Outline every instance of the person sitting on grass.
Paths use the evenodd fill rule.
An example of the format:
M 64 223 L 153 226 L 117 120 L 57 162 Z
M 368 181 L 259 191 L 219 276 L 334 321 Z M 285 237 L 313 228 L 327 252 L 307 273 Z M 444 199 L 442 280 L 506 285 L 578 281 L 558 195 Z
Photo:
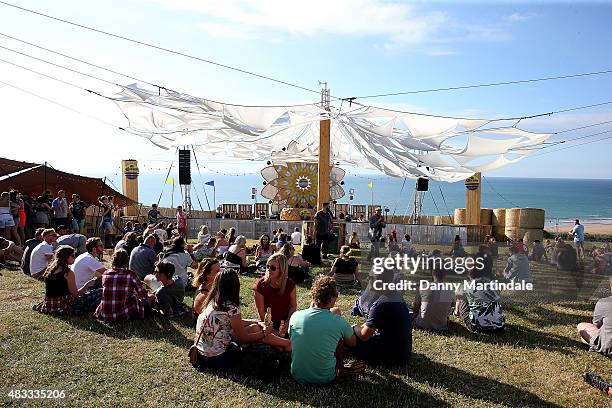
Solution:
M 241 274 L 245 275 L 250 273 L 254 271 L 254 268 L 249 267 L 246 244 L 246 238 L 241 235 L 236 238 L 234 245 L 233 243 L 228 250 L 225 255 L 225 267 L 235 268 Z
M 272 246 L 270 237 L 267 233 L 260 236 L 258 245 L 255 252 L 256 261 L 256 265 L 257 269 L 262 269 L 262 265 L 264 268 L 269 257 L 273 255 L 275 251 L 275 246 Z
M 206 244 L 199 243 L 194 246 L 194 250 L 193 254 L 196 261 L 200 262 L 207 258 L 216 258 L 216 239 L 212 236 Z
M 129 256 L 126 251 L 122 249 L 114 252 L 111 264 L 111 269 L 106 270 L 102 276 L 102 299 L 95 313 L 95 316 L 106 323 L 111 323 L 119 321 L 125 321 L 133 319 L 142 319 L 149 315 L 151 309 L 148 300 L 148 295 L 136 273 L 128 268 Z
M 371 305 L 367 320 L 362 326 L 353 325 L 357 340 L 354 350 L 355 355 L 359 358 L 375 364 L 396 365 L 404 365 L 408 363 L 412 353 L 412 336 L 411 313 L 403 298 L 401 293 L 395 290 L 389 290 L 387 286 L 376 286 L 381 294 L 375 302 Z M 375 275 L 380 285 L 394 283 L 394 270 L 385 268 L 382 273 Z
M 356 337 L 351 326 L 340 314 L 340 310 L 334 306 L 338 297 L 338 292 L 335 280 L 328 276 L 318 276 L 311 288 L 312 300 L 310 308 L 293 313 L 289 323 L 289 331 L 292 347 L 291 376 L 301 384 L 328 384 L 344 374 L 343 358 L 344 354 L 344 346 L 355 347 L 356 343 Z
M 356 231 L 353 231 L 350 238 L 349 247 L 352 249 L 360 249 L 360 241 L 359 239 Z
M 41 278 L 53 258 L 53 243 L 58 239 L 58 235 L 54 229 L 45 229 L 42 234 L 43 241 L 32 250 L 30 260 L 30 275 L 35 278 Z
M 412 306 L 412 310 L 415 316 L 414 323 L 415 328 L 431 331 L 435 333 L 443 333 L 448 327 L 449 314 L 454 300 L 455 295 L 452 290 L 444 289 L 418 289 L 416 296 Z M 447 272 L 442 268 L 434 268 L 432 271 L 432 281 L 435 283 L 443 283 Z
M 507 261 L 507 265 L 502 275 L 507 279 L 512 280 L 530 282 L 532 281 L 531 272 L 529 266 L 529 260 L 526 254 L 518 251 L 520 250 L 515 246 L 509 247 L 509 256 Z M 481 271 L 481 276 L 485 276 L 486 271 Z
M 289 320 L 297 308 L 296 291 L 296 286 L 293 280 L 288 277 L 288 266 L 286 257 L 278 253 L 273 255 L 268 259 L 266 273 L 264 277 L 260 278 L 256 281 L 254 286 L 255 298 L 255 304 L 261 321 L 265 321 L 266 313 L 269 308 L 271 311 L 271 317 L 273 326 L 279 336 L 284 337 L 288 327 Z
M 482 272 L 482 276 L 492 279 L 494 278 L 493 267 L 493 263 L 494 259 L 489 245 L 484 244 L 480 244 L 478 251 L 474 256 L 475 261 L 479 259 L 483 265 Z
M 293 245 L 301 245 L 302 237 L 302 235 L 299 227 L 296 227 L 294 231 L 291 235 L 290 240 Z
M 199 315 L 196 325 L 195 342 L 198 352 L 198 368 L 226 368 L 235 365 L 241 356 L 241 345 L 261 342 L 287 351 L 291 351 L 291 341 L 274 335 L 272 326 L 263 327 L 258 321 L 243 319 L 240 310 L 240 281 L 237 273 L 231 269 L 224 269 L 215 276 L 213 286 L 203 305 L 203 312 Z
M 148 275 L 153 273 L 157 259 L 157 255 L 154 249 L 157 242 L 157 237 L 153 234 L 145 236 L 142 244 L 141 244 L 132 250 L 129 256 L 129 269 L 135 272 L 139 279 L 143 279 Z
M 576 271 L 578 266 L 577 264 L 578 258 L 576 250 L 573 246 L 562 241 L 560 241 L 556 247 L 556 262 L 557 270 L 566 271 Z
M 390 252 L 399 252 L 400 248 L 397 237 L 397 232 L 394 228 L 388 236 L 388 248 Z
M 228 231 L 227 235 L 227 239 L 230 246 L 234 244 L 236 242 L 237 236 L 237 232 L 235 228 L 233 227 L 231 227 Z
M 583 341 L 590 345 L 590 351 L 598 352 L 608 357 L 612 357 L 612 295 L 599 300 L 596 304 L 593 313 L 592 323 L 582 323 L 578 324 L 577 329 Z
M 161 242 L 164 243 L 169 238 L 166 229 L 166 224 L 163 222 L 159 222 L 158 224 L 154 226 L 153 233 L 157 235 Z
M 95 278 L 86 281 L 84 285 L 80 287 L 77 286 L 74 273 L 69 267 L 75 262 L 75 252 L 73 248 L 69 246 L 59 246 L 55 253 L 52 262 L 44 272 L 43 276 L 45 284 L 45 296 L 44 301 L 33 307 L 34 310 L 43 313 L 55 313 L 65 315 L 80 315 L 90 313 L 94 311 L 100 302 L 102 294 L 101 289 L 89 289 L 95 284 Z
M 411 240 L 411 236 L 409 234 L 405 234 L 404 237 L 400 243 L 400 254 L 410 257 L 416 256 L 417 252 Z
M 99 262 L 98 257 L 104 252 L 104 245 L 100 237 L 91 237 L 86 242 L 86 252 L 78 256 L 71 268 L 73 270 L 77 286 L 79 287 L 83 286 L 86 282 L 92 279 L 97 279 L 96 286 L 100 287 L 100 278 L 107 269 Z
M 499 249 L 497 241 L 495 237 L 491 235 L 486 245 L 488 246 L 492 256 L 494 260 L 498 258 L 499 253 Z
M 216 245 L 215 249 L 219 257 L 223 255 L 228 251 L 229 247 L 230 246 L 225 233 L 221 231 L 220 231 L 216 233 L 215 237 L 217 242 L 216 241 Z
M 288 275 L 294 282 L 298 284 L 303 282 L 309 279 L 309 271 L 310 263 L 304 260 L 301 256 L 296 254 L 294 246 L 288 241 L 282 248 L 279 252 L 284 255 L 287 261 L 288 271 Z
M 528 254 L 528 248 L 523 239 L 521 238 L 519 238 L 515 245 L 515 249 L 516 248 L 518 253 L 522 253 L 527 256 Z
M 31 253 L 35 247 L 39 245 L 43 241 L 42 236 L 44 229 L 39 227 L 35 232 L 34 238 L 29 239 L 25 243 L 23 254 L 21 261 L 21 268 L 24 273 L 29 276 L 30 274 L 30 261 Z
M 532 249 L 530 259 L 537 262 L 541 262 L 543 260 L 548 261 L 545 249 L 540 240 L 534 240 Z
M 219 260 L 214 258 L 209 258 L 204 260 L 199 264 L 198 269 L 191 284 L 196 288 L 196 293 L 193 300 L 192 309 L 194 320 L 194 327 L 198 316 L 203 310 L 203 305 L 206 298 L 210 292 L 215 276 L 219 273 L 221 269 Z
M 454 257 L 465 257 L 467 254 L 462 244 L 461 239 L 459 235 L 456 235 L 451 249 L 448 255 Z
M 499 293 L 492 289 L 486 289 L 482 290 L 478 288 L 473 289 L 469 288 L 465 290 L 459 288 L 456 292 L 456 298 L 455 315 L 459 317 L 470 331 L 477 332 L 492 333 L 502 331 L 505 326 L 505 318 L 501 306 L 501 298 Z M 482 276 L 482 270 L 474 267 L 469 272 L 469 276 L 470 280 L 475 281 L 476 286 L 490 282 L 490 279 Z
M 87 239 L 84 235 L 75 233 L 71 233 L 67 226 L 63 225 L 59 225 L 56 230 L 59 236 L 54 244 L 54 248 L 56 248 L 60 245 L 68 245 L 74 248 L 76 253 L 77 257 L 82 254 L 86 252 L 86 241 Z
M 156 279 L 161 285 L 149 299 L 153 309 L 168 317 L 183 316 L 188 310 L 187 306 L 183 303 L 185 292 L 184 283 L 180 282 L 180 278 L 173 279 L 175 269 L 172 263 L 165 261 L 161 261 L 156 264 L 154 274 Z
M 328 275 L 333 277 L 338 284 L 343 285 L 361 285 L 359 266 L 357 260 L 351 257 L 351 250 L 349 246 L 343 245 L 340 250 L 339 257 L 334 262 Z
M 115 246 L 114 250 L 123 249 L 130 255 L 133 249 L 139 245 L 138 236 L 135 231 L 131 231 L 124 234 L 123 239 L 118 242 Z
M 189 274 L 187 270 L 188 267 L 195 269 L 198 267 L 198 263 L 195 259 L 193 255 L 192 247 L 187 245 L 185 240 L 181 235 L 172 240 L 171 247 L 166 251 L 160 255 L 160 259 L 173 264 L 175 269 L 174 274 L 175 278 L 180 278 L 180 284 L 184 286 L 185 290 L 190 290 L 191 288 Z
M 208 226 L 206 225 L 202 225 L 199 232 L 198 233 L 197 237 L 198 239 L 198 243 L 201 244 L 206 245 L 209 241 L 211 237 L 211 235 L 209 232 Z
M 276 249 L 277 251 L 283 248 L 283 247 L 287 242 L 287 235 L 284 233 L 279 233 L 278 237 L 278 241 L 276 243 Z
M 322 263 L 320 249 L 316 245 L 313 237 L 309 235 L 306 238 L 306 244 L 302 248 L 302 258 L 313 266 L 320 266 Z
M 24 250 L 14 242 L 0 236 L 0 263 L 9 262 L 7 261 L 20 262 L 22 259 Z

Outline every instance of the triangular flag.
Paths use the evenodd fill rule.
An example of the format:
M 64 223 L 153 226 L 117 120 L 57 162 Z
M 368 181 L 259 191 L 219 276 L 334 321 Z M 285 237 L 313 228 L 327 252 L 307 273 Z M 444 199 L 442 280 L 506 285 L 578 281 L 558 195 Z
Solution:
M 166 183 L 173 184 L 174 184 L 174 179 L 172 178 L 168 178 L 166 181 Z
M 370 188 L 373 188 L 373 183 L 371 180 L 368 184 L 369 189 Z
M 209 181 L 204 184 L 211 186 L 213 186 L 214 188 L 215 183 L 214 185 L 214 180 L 210 181 Z

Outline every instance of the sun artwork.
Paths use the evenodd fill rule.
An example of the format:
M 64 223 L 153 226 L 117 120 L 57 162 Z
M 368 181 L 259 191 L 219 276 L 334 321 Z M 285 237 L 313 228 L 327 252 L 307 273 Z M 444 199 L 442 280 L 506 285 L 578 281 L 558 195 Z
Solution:
M 263 169 L 261 173 L 265 181 L 265 186 L 260 194 L 273 202 L 296 208 L 315 208 L 317 201 L 318 164 L 314 163 L 300 162 L 292 162 L 284 164 L 279 164 L 271 165 Z M 344 192 L 341 186 L 343 178 L 345 174 L 344 170 L 337 167 L 332 167 L 330 175 L 330 196 L 332 200 L 336 200 L 344 196 Z

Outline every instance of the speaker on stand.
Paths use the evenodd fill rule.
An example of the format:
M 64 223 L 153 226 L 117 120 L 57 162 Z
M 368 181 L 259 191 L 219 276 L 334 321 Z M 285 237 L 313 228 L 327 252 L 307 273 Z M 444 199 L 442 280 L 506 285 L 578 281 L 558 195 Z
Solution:
M 183 191 L 183 195 L 184 201 L 183 206 L 188 215 L 191 213 L 192 207 L 190 190 L 191 190 L 190 186 L 192 181 L 191 176 L 191 150 L 179 150 L 179 185 Z

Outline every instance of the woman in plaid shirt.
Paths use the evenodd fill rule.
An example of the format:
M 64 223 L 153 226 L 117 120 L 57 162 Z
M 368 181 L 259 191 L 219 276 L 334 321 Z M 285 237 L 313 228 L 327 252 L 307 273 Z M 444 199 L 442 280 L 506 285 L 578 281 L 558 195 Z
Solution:
M 116 250 L 112 259 L 112 268 L 104 272 L 102 276 L 102 299 L 95 313 L 96 317 L 108 323 L 133 319 L 142 319 L 150 313 L 150 308 L 147 291 L 143 287 L 135 272 L 128 269 L 129 257 L 128 253 L 124 249 Z

